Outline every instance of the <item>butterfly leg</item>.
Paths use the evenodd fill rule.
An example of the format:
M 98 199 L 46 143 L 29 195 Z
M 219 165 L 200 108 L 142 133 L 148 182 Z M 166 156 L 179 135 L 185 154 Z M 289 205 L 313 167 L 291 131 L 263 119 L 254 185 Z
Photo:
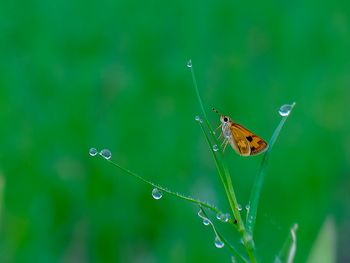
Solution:
M 222 124 L 221 124 L 213 131 L 214 135 L 216 133 L 218 129 L 222 127 Z
M 218 138 L 219 141 L 223 136 L 223 134 L 221 132 Z
M 227 140 L 229 139 L 224 139 L 224 140 L 221 145 L 221 149 L 223 149 L 222 152 L 224 153 L 225 150 L 227 146 L 229 141 Z

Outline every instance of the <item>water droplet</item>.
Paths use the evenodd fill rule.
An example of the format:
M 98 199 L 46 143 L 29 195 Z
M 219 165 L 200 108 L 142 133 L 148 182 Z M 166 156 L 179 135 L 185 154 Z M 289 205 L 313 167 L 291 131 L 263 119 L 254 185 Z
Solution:
M 195 115 L 195 120 L 200 123 L 203 123 L 202 119 L 197 115 L 196 117 Z
M 219 220 L 222 220 L 222 217 L 225 215 L 221 212 L 219 212 L 216 214 L 216 218 Z
M 238 207 L 238 211 L 241 211 L 242 209 L 242 207 L 239 203 L 237 209 Z
M 218 248 L 223 248 L 225 244 L 221 240 L 218 236 L 216 236 L 214 242 L 215 246 Z
M 216 153 L 219 149 L 218 147 L 215 143 L 215 145 L 213 145 L 213 149 Z
M 192 67 L 192 60 L 189 60 L 187 63 L 187 67 L 190 68 Z
M 90 156 L 96 156 L 98 152 L 99 151 L 95 148 L 90 148 L 89 151 Z
M 206 226 L 210 224 L 211 222 L 205 215 L 203 210 L 201 208 L 198 213 L 198 216 L 203 219 L 203 224 Z
M 279 110 L 279 114 L 283 117 L 288 116 L 290 113 L 292 109 L 293 105 L 285 104 L 286 105 L 282 105 Z
M 245 207 L 245 208 L 248 213 L 250 209 L 250 205 L 248 203 Z
M 225 214 L 221 212 L 220 212 L 216 214 L 216 218 L 221 221 L 224 222 L 228 222 L 230 217 L 230 214 L 228 213 Z
M 228 222 L 230 218 L 230 214 L 228 213 L 227 212 L 224 216 L 224 217 L 223 221 L 226 222 Z
M 157 200 L 161 199 L 163 195 L 163 192 L 157 188 L 154 188 L 152 191 L 152 197 Z
M 112 152 L 111 154 L 110 150 L 106 149 L 102 149 L 104 150 L 101 150 L 99 154 L 104 158 L 107 160 L 109 160 L 112 156 Z
M 240 239 L 242 240 L 240 240 L 242 244 L 246 244 L 250 242 L 251 242 L 252 238 L 253 237 L 249 234 L 245 235 Z
M 210 220 L 206 218 L 203 219 L 203 223 L 206 227 L 207 226 L 210 224 Z

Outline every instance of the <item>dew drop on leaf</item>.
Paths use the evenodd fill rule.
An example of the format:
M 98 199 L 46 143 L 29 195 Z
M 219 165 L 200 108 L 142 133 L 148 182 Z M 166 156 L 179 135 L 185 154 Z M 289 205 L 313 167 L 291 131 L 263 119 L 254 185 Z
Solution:
M 292 107 L 292 105 L 286 104 L 285 104 L 281 106 L 279 110 L 279 114 L 283 117 L 288 116 L 290 114 Z
M 187 63 L 187 67 L 190 68 L 192 67 L 192 60 L 189 60 Z
M 89 155 L 92 156 L 96 156 L 98 152 L 99 151 L 95 148 L 90 148 L 89 151 Z
M 101 150 L 99 154 L 104 158 L 107 160 L 111 159 L 112 155 L 113 154 L 109 151 L 111 150 L 106 149 L 102 149 L 104 150 Z
M 154 188 L 152 191 L 152 197 L 157 200 L 161 199 L 163 195 L 163 192 L 157 188 Z
M 220 238 L 217 236 L 216 235 L 214 242 L 215 246 L 218 248 L 223 248 L 224 246 L 224 242 L 222 242 Z
M 209 219 L 205 218 L 203 220 L 203 224 L 206 226 L 208 226 L 210 223 Z
M 195 115 L 195 120 L 200 123 L 202 123 L 203 122 L 201 118 L 197 115 L 196 117 Z

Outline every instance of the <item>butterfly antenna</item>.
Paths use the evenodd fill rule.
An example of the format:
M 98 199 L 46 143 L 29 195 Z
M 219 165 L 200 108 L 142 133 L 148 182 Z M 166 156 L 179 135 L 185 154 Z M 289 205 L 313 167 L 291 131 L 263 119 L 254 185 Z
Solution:
M 212 110 L 219 115 L 222 115 L 218 110 L 213 107 Z

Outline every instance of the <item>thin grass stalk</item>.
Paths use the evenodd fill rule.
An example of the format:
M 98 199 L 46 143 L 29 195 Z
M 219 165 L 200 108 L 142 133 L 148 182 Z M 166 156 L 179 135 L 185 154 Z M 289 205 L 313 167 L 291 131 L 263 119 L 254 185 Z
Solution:
M 253 236 L 254 229 L 256 221 L 257 211 L 260 198 L 263 185 L 266 175 L 268 163 L 271 151 L 283 127 L 295 104 L 294 102 L 291 106 L 290 111 L 288 115 L 283 117 L 278 125 L 275 130 L 269 142 L 269 148 L 265 153 L 261 162 L 260 168 L 255 180 L 252 188 L 251 193 L 249 204 L 249 208 L 247 212 L 246 223 L 247 231 Z
M 212 143 L 210 139 L 202 125 L 201 126 L 204 133 L 208 144 L 210 148 L 213 155 L 220 178 L 224 186 L 225 192 L 227 197 L 233 214 L 236 220 L 237 220 L 238 230 L 242 237 L 242 240 L 245 247 L 250 260 L 253 263 L 257 262 L 255 253 L 255 249 L 254 242 L 249 232 L 247 232 L 239 210 L 237 200 L 232 183 L 231 177 L 224 161 L 223 155 L 221 151 L 214 152 Z M 213 141 L 218 145 L 218 141 L 207 117 L 200 94 L 198 88 L 193 68 L 192 61 L 190 66 L 194 87 L 201 110 L 211 136 Z
M 128 174 L 152 186 L 153 187 L 158 189 L 164 192 L 174 196 L 182 199 L 196 204 L 209 209 L 215 213 L 220 213 L 221 211 L 213 205 L 210 204 L 206 202 L 201 201 L 197 199 L 189 197 L 177 192 L 172 191 L 165 187 L 156 184 L 131 171 L 110 160 L 108 160 L 111 164 L 117 167 Z

